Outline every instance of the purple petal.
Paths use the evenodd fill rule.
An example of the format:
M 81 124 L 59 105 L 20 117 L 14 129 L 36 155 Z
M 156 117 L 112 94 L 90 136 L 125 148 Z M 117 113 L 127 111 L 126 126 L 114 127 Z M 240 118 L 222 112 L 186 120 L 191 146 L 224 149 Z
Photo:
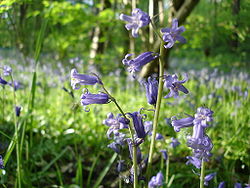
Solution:
M 172 21 L 172 28 L 174 29 L 178 28 L 178 22 L 177 18 L 174 18 Z
M 186 89 L 187 88 L 182 85 L 179 85 L 178 89 L 184 93 L 187 94 L 190 92 Z
M 186 43 L 186 39 L 182 36 L 178 35 L 178 37 L 177 35 L 175 39 L 182 43 Z
M 122 13 L 119 17 L 120 19 L 124 21 L 131 22 L 133 21 L 133 17 L 123 14 Z

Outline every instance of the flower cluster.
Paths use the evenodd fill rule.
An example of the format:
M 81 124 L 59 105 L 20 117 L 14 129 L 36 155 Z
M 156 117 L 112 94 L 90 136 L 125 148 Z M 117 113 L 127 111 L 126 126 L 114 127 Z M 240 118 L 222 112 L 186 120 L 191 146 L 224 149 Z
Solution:
M 71 72 L 71 85 L 74 90 L 80 89 L 81 85 L 93 85 L 98 84 L 102 85 L 102 81 L 95 75 L 91 75 L 79 74 L 76 69 L 72 69 Z M 81 96 L 81 105 L 85 107 L 88 105 L 93 104 L 106 104 L 110 101 L 110 97 L 108 94 L 101 92 L 97 94 L 93 94 L 89 92 L 85 87 Z
M 138 33 L 140 28 L 145 26 L 149 24 L 150 22 L 150 18 L 147 13 L 143 12 L 141 9 L 137 8 L 133 10 L 131 14 L 133 15 L 131 16 L 130 16 L 123 14 L 120 15 L 120 19 L 129 23 L 125 25 L 125 28 L 128 30 L 132 30 L 132 36 L 134 37 L 138 37 Z
M 172 97 L 177 98 L 179 95 L 179 91 L 181 91 L 186 94 L 188 94 L 189 91 L 182 85 L 186 82 L 187 82 L 188 78 L 186 74 L 185 73 L 185 77 L 184 79 L 180 81 L 179 82 L 178 77 L 175 73 L 174 75 L 170 75 L 164 76 L 165 81 L 164 83 L 166 88 L 167 88 L 171 91 L 163 98 L 170 98 Z
M 160 172 L 158 173 L 157 174 L 157 175 L 152 177 L 148 184 L 148 188 L 155 188 L 159 187 L 163 185 L 163 182 L 164 178 L 162 173 Z
M 128 59 L 134 54 L 127 54 L 123 60 L 122 61 L 123 64 L 128 67 L 128 71 L 134 76 L 135 73 L 140 71 L 143 66 L 152 61 L 158 57 L 158 54 L 157 54 L 153 52 L 145 52 L 141 54 L 140 55 L 133 59 Z
M 203 107 L 199 107 L 194 117 L 190 116 L 189 117 L 177 120 L 175 118 L 172 122 L 173 127 L 176 132 L 180 132 L 180 128 L 189 127 L 193 126 L 193 132 L 192 136 L 188 136 L 187 145 L 193 149 L 193 156 L 189 156 L 187 157 L 188 161 L 187 164 L 193 164 L 196 168 L 200 168 L 201 166 L 201 160 L 208 161 L 209 157 L 213 154 L 210 153 L 213 147 L 212 141 L 211 140 L 205 133 L 205 129 L 210 126 L 211 126 L 210 122 L 212 122 L 213 118 L 212 116 L 214 112 L 207 108 Z
M 180 34 L 185 31 L 185 28 L 183 26 L 179 27 L 178 26 L 178 21 L 175 17 L 172 22 L 172 27 L 170 28 L 165 28 L 161 29 L 161 31 L 163 34 L 163 39 L 166 43 L 167 41 L 167 45 L 164 45 L 165 48 L 172 48 L 175 42 L 178 41 L 182 43 L 186 43 L 186 39 L 182 36 Z

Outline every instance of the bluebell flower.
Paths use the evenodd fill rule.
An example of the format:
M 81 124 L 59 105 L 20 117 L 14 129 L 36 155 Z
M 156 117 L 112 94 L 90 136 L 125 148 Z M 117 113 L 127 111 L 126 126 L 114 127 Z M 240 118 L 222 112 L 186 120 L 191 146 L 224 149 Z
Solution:
M 162 154 L 164 160 L 167 160 L 168 157 L 167 150 L 163 149 L 165 150 L 160 150 L 160 151 Z
M 214 173 L 208 174 L 209 175 L 205 176 L 204 181 L 204 185 L 207 186 L 208 186 L 208 182 L 210 181 L 215 177 L 216 173 L 215 171 Z
M 139 138 L 144 139 L 146 136 L 145 128 L 143 122 L 143 118 L 142 114 L 139 113 L 141 112 L 135 112 L 131 113 L 128 113 L 128 115 L 132 118 L 134 127 L 136 134 L 137 138 Z
M 165 84 L 164 82 L 165 87 L 166 87 L 171 90 L 170 91 L 164 98 L 168 98 L 172 97 L 177 98 L 179 95 L 179 91 L 181 91 L 186 94 L 190 92 L 182 85 L 188 80 L 187 74 L 185 74 L 185 78 L 184 79 L 180 81 L 179 82 L 178 77 L 175 73 L 174 75 L 170 75 L 164 76 L 164 80 Z
M 110 98 L 109 97 L 106 93 L 101 92 L 98 94 L 91 94 L 91 93 L 87 91 L 85 92 L 81 95 L 81 104 L 84 106 L 91 104 L 106 104 L 108 103 Z
M 178 139 L 172 137 L 171 139 L 170 146 L 174 148 L 176 148 L 179 144 L 180 146 L 180 141 L 179 143 Z
M 194 166 L 199 169 L 201 168 L 201 160 L 195 157 L 189 156 L 185 157 L 189 160 L 185 163 L 188 165 L 189 164 L 195 165 Z
M 20 106 L 16 106 L 15 109 L 16 116 L 19 117 L 20 116 L 21 108 Z
M 156 78 L 152 77 L 148 77 L 148 81 L 143 83 L 146 89 L 146 95 L 148 103 L 152 105 L 156 105 L 157 98 L 158 92 L 158 80 Z
M 250 184 L 245 184 L 246 187 L 244 188 L 250 188 Z
M 4 162 L 1 155 L 0 156 L 0 169 L 4 169 Z
M 3 75 L 5 76 L 9 76 L 12 72 L 12 68 L 9 66 L 5 65 L 3 68 Z
M 193 148 L 193 151 L 194 157 L 204 159 L 204 161 L 208 161 L 210 159 L 208 158 L 212 156 L 213 155 L 209 152 L 212 150 L 213 146 L 211 139 L 206 135 L 202 138 L 190 138 L 188 137 L 187 145 L 192 148 Z
M 152 131 L 153 124 L 152 121 L 144 121 L 144 126 L 146 134 L 149 134 L 149 136 Z
M 152 177 L 148 184 L 148 188 L 157 188 L 163 185 L 164 178 L 162 173 L 160 172 L 158 172 L 157 175 Z
M 121 117 L 121 114 L 118 114 L 117 117 L 114 117 L 113 113 L 109 113 L 107 116 L 107 119 L 103 121 L 103 124 L 108 125 L 106 126 L 110 127 L 107 132 L 107 136 L 110 140 L 110 136 L 113 132 L 114 135 L 118 135 L 119 134 L 119 130 L 122 129 L 128 128 L 128 125 L 129 121 L 123 119 L 126 119 L 123 117 Z
M 129 151 L 131 159 L 133 159 L 133 144 L 131 139 L 129 138 L 128 137 L 127 141 L 129 149 Z M 140 164 L 142 160 L 142 154 L 139 146 L 138 145 L 134 146 L 137 148 L 137 156 L 136 154 L 137 158 L 137 163 Z
M 126 14 L 121 14 L 119 18 L 124 21 L 129 22 L 125 26 L 127 30 L 132 30 L 132 36 L 134 37 L 138 37 L 138 32 L 140 28 L 149 24 L 150 22 L 150 18 L 147 13 L 143 12 L 141 9 L 137 8 L 136 8 L 132 10 L 132 16 L 124 15 Z
M 79 89 L 80 87 L 80 85 L 95 85 L 97 83 L 102 84 L 101 80 L 99 80 L 99 78 L 95 76 L 82 74 L 79 74 L 76 69 L 72 69 L 71 72 L 71 85 L 73 89 Z
M 134 75 L 135 72 L 139 72 L 143 66 L 150 62 L 158 57 L 158 54 L 157 54 L 153 52 L 145 52 L 141 54 L 140 55 L 133 59 L 130 59 L 129 61 L 129 57 L 130 57 L 134 54 L 127 54 L 123 60 L 122 61 L 123 64 L 128 67 L 128 71 Z
M 123 160 L 118 160 L 117 166 L 117 170 L 119 173 L 125 170 L 125 166 L 124 162 L 126 161 Z
M 188 138 L 187 145 L 193 149 L 194 157 L 198 158 L 203 159 L 207 162 L 212 155 L 210 152 L 212 150 L 213 146 L 211 139 L 205 134 L 205 128 L 209 126 L 211 126 L 206 122 L 210 122 L 214 119 L 212 117 L 213 113 L 210 109 L 202 107 L 201 107 L 197 109 L 197 112 L 193 121 L 194 126 L 193 128 L 193 132 L 192 136 L 188 136 Z
M 182 43 L 186 43 L 186 39 L 182 36 L 180 34 L 185 31 L 185 28 L 183 26 L 179 27 L 178 26 L 178 21 L 175 17 L 172 21 L 172 27 L 170 28 L 165 28 L 161 29 L 161 31 L 163 34 L 163 39 L 167 44 L 163 46 L 166 48 L 172 48 L 176 41 L 178 41 Z
M 1 85 L 5 85 L 9 83 L 1 77 L 0 78 L 0 83 Z
M 193 120 L 194 124 L 195 125 L 199 125 L 203 127 L 207 127 L 210 126 L 209 122 L 213 121 L 213 111 L 210 110 L 210 109 L 203 107 L 199 107 L 197 110 L 197 112 L 194 117 L 195 117 L 194 122 Z
M 14 89 L 15 91 L 19 89 L 23 88 L 23 84 L 19 81 L 14 80 L 14 82 L 12 83 L 10 82 L 8 83 L 12 88 L 14 84 Z
M 172 126 L 173 126 L 175 131 L 178 132 L 179 132 L 181 128 L 189 127 L 193 126 L 193 123 L 194 117 L 190 116 L 186 117 L 188 118 L 178 119 L 180 120 L 175 119 L 175 116 L 172 120 Z
M 120 152 L 120 148 L 119 144 L 115 143 L 117 142 L 113 142 L 106 147 L 108 147 L 112 149 L 114 151 L 119 154 Z
M 155 140 L 163 140 L 164 137 L 161 135 L 163 134 L 157 133 L 156 134 Z
M 242 188 L 242 187 L 241 183 L 235 183 L 234 186 L 234 188 Z
M 113 139 L 115 142 L 116 143 L 122 146 L 125 145 L 126 138 L 126 134 L 122 133 L 117 133 L 119 134 L 114 135 Z
M 223 181 L 222 183 L 221 181 L 218 187 L 219 188 L 225 188 L 225 182 Z

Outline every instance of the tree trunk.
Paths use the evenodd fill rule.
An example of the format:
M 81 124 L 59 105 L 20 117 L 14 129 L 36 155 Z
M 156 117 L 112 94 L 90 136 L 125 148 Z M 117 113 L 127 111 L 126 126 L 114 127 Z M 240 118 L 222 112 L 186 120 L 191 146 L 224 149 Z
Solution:
M 232 3 L 232 13 L 235 18 L 234 29 L 232 34 L 232 38 L 231 42 L 232 50 L 235 51 L 237 50 L 239 43 L 239 37 L 237 31 L 239 23 L 239 19 L 240 5 L 240 0 L 233 0 Z
M 172 0 L 171 3 L 172 7 L 170 7 L 170 9 L 169 18 L 172 20 L 168 20 L 169 24 L 167 25 L 170 25 L 172 21 L 173 18 L 177 18 L 179 22 L 179 25 L 183 24 L 186 19 L 190 14 L 197 4 L 198 4 L 199 0 Z M 154 61 L 144 67 L 140 75 L 142 77 L 147 77 L 152 74 L 158 72 L 158 61 Z M 165 68 L 168 69 L 169 67 L 169 58 L 171 49 L 165 49 L 165 53 L 167 53 L 165 61 Z M 157 49 L 159 49 L 154 51 L 159 51 L 160 42 L 157 42 Z
M 99 42 L 99 40 L 101 36 L 101 29 L 99 25 L 95 27 L 93 33 L 92 42 L 90 48 L 89 62 L 88 63 L 89 65 L 93 65 L 95 61 L 96 56 L 98 52 L 99 50 L 100 52 L 100 46 L 101 46 Z M 101 7 L 98 11 L 98 13 L 103 10 L 104 10 L 105 4 L 105 0 L 101 0 Z

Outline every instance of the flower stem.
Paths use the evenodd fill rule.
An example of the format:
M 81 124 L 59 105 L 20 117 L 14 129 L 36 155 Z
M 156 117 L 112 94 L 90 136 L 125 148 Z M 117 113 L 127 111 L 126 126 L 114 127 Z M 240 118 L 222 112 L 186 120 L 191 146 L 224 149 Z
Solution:
M 2 121 L 4 125 L 5 110 L 5 88 L 6 87 L 2 86 L 2 90 L 3 88 L 2 93 Z
M 153 127 L 153 131 L 151 139 L 150 149 L 149 154 L 148 165 L 146 174 L 148 179 L 149 179 L 152 165 L 153 156 L 155 144 L 156 131 L 158 123 L 159 116 L 161 103 L 162 98 L 163 84 L 164 65 L 164 43 L 162 40 L 160 48 L 159 68 L 159 82 L 157 99 L 155 112 L 154 114 Z
M 168 155 L 166 162 L 166 181 L 165 181 L 168 188 L 169 173 L 169 157 Z
M 153 21 L 151 20 L 150 22 L 153 28 L 153 30 L 156 34 L 161 40 L 163 43 L 164 41 L 160 33 L 157 29 Z
M 202 160 L 201 169 L 200 182 L 200 188 L 204 188 L 204 183 L 205 169 L 205 163 L 203 159 Z
M 132 141 L 133 153 L 133 157 L 132 161 L 133 159 L 134 175 L 134 188 L 137 188 L 138 186 L 138 182 L 137 165 L 137 148 L 135 142 L 134 135 L 132 130 L 133 130 L 131 125 L 129 122 L 128 126 L 129 124 L 129 130 Z M 113 103 L 114 101 L 114 103 L 118 109 L 124 117 L 126 119 L 127 119 L 126 115 L 122 109 L 119 105 L 116 100 L 107 90 L 104 86 L 103 84 L 101 85 L 103 89 L 110 98 Z
M 16 148 L 17 164 L 17 187 L 20 188 L 21 188 L 21 172 L 20 155 L 19 150 L 20 152 L 19 146 L 19 142 L 18 129 L 18 125 L 16 113 L 16 107 L 17 105 L 16 100 L 16 96 L 14 84 L 14 80 L 12 74 L 10 74 L 13 90 L 13 111 L 14 109 L 13 115 L 15 128 L 15 132 Z
M 134 174 L 134 188 L 137 188 L 138 186 L 138 181 L 137 166 L 137 148 L 135 144 L 133 144 L 133 160 Z

